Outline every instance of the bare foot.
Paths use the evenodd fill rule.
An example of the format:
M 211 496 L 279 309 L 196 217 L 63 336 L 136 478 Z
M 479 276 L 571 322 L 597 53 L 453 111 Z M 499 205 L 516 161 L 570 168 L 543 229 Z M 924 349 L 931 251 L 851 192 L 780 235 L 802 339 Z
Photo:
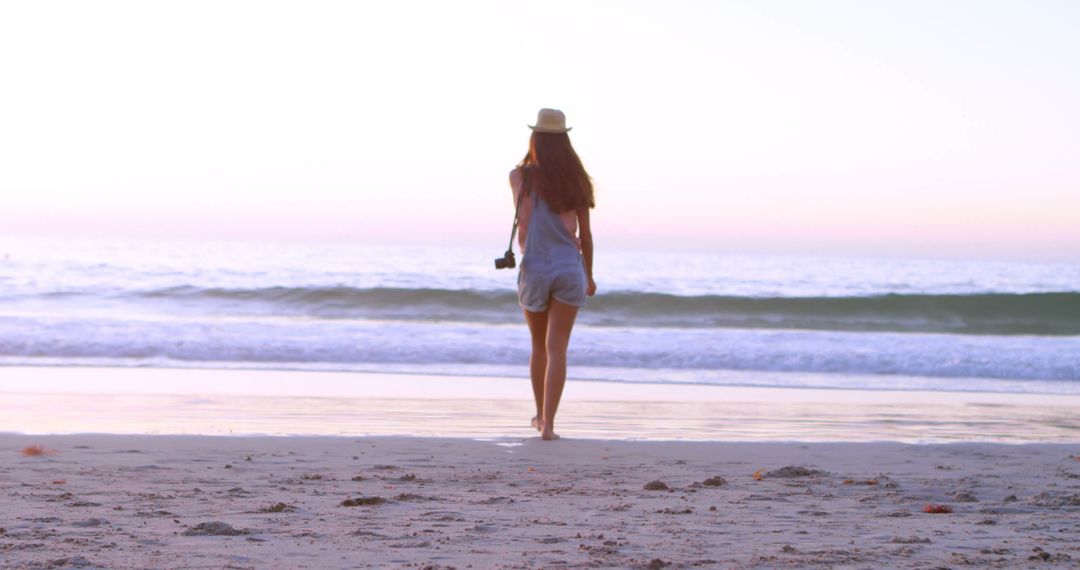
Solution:
M 540 436 L 542 440 L 550 441 L 559 439 L 560 436 L 556 434 L 552 431 L 543 431 Z
M 531 421 L 531 426 L 537 430 L 537 431 L 541 431 L 542 427 L 538 418 L 538 417 L 534 416 Z

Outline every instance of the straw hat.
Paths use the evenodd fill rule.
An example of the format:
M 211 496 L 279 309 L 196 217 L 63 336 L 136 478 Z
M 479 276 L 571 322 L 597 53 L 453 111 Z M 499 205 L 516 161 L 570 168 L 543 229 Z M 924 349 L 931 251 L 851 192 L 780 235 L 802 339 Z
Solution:
M 537 117 L 536 125 L 528 125 L 534 132 L 545 133 L 568 133 L 573 127 L 566 127 L 566 121 L 564 113 L 558 110 L 545 108 L 540 110 Z

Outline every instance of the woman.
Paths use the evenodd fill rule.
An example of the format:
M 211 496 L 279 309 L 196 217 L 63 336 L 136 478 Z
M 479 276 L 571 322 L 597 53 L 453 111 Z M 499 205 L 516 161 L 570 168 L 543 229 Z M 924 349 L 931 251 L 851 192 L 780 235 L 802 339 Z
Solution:
M 545 440 L 557 439 L 554 421 L 566 378 L 566 352 L 577 311 L 596 290 L 592 275 L 593 245 L 588 211 L 594 206 L 592 183 L 570 142 L 564 114 L 557 110 L 541 109 L 531 135 L 528 154 L 510 174 L 510 182 L 519 211 L 519 244 L 523 253 L 518 279 L 519 300 L 532 338 L 530 373 L 536 406 L 536 415 L 531 422 Z

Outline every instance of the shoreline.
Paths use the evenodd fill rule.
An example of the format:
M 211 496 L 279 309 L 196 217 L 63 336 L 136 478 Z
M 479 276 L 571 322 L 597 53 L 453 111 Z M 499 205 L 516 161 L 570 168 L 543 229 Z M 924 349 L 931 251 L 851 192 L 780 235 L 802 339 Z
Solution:
M 536 437 L 527 424 L 534 411 L 527 379 L 391 374 L 204 369 L 0 367 L 0 433 L 123 433 L 130 434 L 407 436 L 513 438 Z M 921 442 L 984 441 L 1008 443 L 1080 441 L 1080 396 L 962 392 L 933 392 L 645 384 L 617 384 L 570 379 L 561 406 L 556 428 L 565 438 L 605 440 L 789 441 L 880 441 Z M 51 410 L 42 415 L 30 410 Z
M 524 376 L 506 374 L 502 370 L 495 372 L 439 372 L 434 365 L 426 365 L 427 369 L 325 369 L 298 367 L 246 366 L 132 366 L 114 363 L 92 364 L 75 361 L 61 363 L 29 364 L 22 362 L 14 364 L 0 364 L 0 369 L 34 369 L 179 370 L 254 372 L 269 372 L 273 374 L 306 375 L 342 375 L 398 377 L 426 379 L 461 378 L 476 380 L 523 381 L 529 379 Z M 896 388 L 881 388 L 877 386 L 827 385 L 783 385 L 763 383 L 750 383 L 700 382 L 685 380 L 668 380 L 658 381 L 603 378 L 585 375 L 568 378 L 573 382 L 588 382 L 598 384 L 660 386 L 691 386 L 691 388 L 765 390 L 818 390 L 848 392 L 922 393 L 933 394 L 998 394 L 1010 396 L 1029 396 L 1076 397 L 1080 403 L 1080 392 L 986 390 L 966 389 Z M 775 378 L 788 375 L 818 377 L 834 376 L 816 372 L 741 370 L 728 370 L 727 375 Z M 1018 380 L 995 378 L 983 379 L 943 377 L 916 377 L 923 380 L 982 380 L 991 382 L 1012 383 L 1021 382 L 1037 384 L 1042 380 Z M 896 375 L 882 378 L 911 379 L 915 377 Z M 570 373 L 577 371 L 579 376 L 585 367 L 574 366 Z M 657 369 L 658 375 L 673 371 L 670 369 Z M 861 378 L 863 375 L 838 375 L 847 378 Z
M 497 399 L 521 399 L 529 395 L 526 377 L 478 374 L 474 375 L 427 372 L 322 370 L 263 368 L 170 367 L 62 365 L 0 365 L 4 377 L 0 392 L 31 393 L 186 395 L 211 393 L 216 395 L 340 397 L 363 397 L 377 395 L 384 397 L 418 399 L 416 391 L 428 391 L 430 398 L 460 397 L 467 400 L 493 396 Z M 909 402 L 938 397 L 958 397 L 980 402 L 1021 402 L 1032 404 L 1080 405 L 1080 394 L 1064 394 L 1052 392 L 1013 392 L 968 390 L 890 389 L 845 387 L 715 384 L 675 381 L 656 382 L 612 380 L 573 377 L 571 369 L 568 385 L 580 386 L 585 400 L 604 400 L 697 401 L 703 399 L 728 399 L 730 394 L 756 396 L 785 393 L 800 399 L 815 399 L 812 394 L 827 394 L 831 400 L 843 394 L 854 394 L 859 399 L 893 400 L 899 395 L 910 395 Z M 183 390 L 147 385 L 136 377 L 148 376 L 195 377 L 196 382 L 185 382 Z M 79 380 L 91 371 L 110 372 L 113 376 L 104 387 L 89 385 Z M 386 379 L 407 379 L 409 386 L 365 384 Z M 451 381 L 460 381 L 470 392 L 445 389 Z M 290 382 L 262 384 L 267 376 Z M 341 379 L 359 381 L 352 383 L 336 381 Z

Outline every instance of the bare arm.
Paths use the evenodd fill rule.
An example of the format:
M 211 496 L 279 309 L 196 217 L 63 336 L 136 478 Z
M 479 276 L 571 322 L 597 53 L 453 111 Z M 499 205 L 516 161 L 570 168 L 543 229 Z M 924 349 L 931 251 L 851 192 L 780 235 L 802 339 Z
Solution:
M 524 240 L 527 232 L 529 216 L 527 212 L 530 205 L 519 202 L 523 191 L 524 177 L 521 167 L 513 169 L 509 176 L 509 180 L 512 191 L 512 196 L 515 205 L 515 209 L 519 215 L 517 219 L 518 224 L 517 228 L 518 232 L 517 238 L 518 246 L 523 253 L 524 251 Z M 520 207 L 520 211 L 516 210 Z
M 509 181 L 512 191 L 512 196 L 516 206 L 518 192 L 520 192 L 523 180 L 523 176 L 520 168 L 516 168 L 509 173 Z
M 577 210 L 578 221 L 579 225 L 579 234 L 585 270 L 587 278 L 587 292 L 588 296 L 593 296 L 596 291 L 596 286 L 593 276 L 593 256 L 594 246 L 591 232 L 590 213 L 588 206 Z

